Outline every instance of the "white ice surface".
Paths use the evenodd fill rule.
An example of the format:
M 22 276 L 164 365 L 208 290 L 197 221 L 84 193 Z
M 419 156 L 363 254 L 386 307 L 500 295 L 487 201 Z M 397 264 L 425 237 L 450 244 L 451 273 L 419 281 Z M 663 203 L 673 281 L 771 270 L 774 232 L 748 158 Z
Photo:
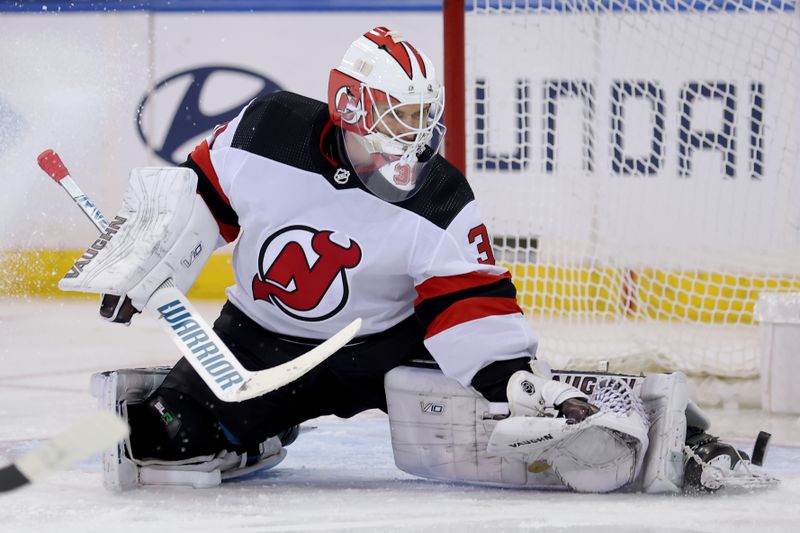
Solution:
M 784 480 L 780 488 L 758 493 L 697 497 L 626 494 L 594 495 L 499 489 L 427 481 L 407 475 L 394 468 L 387 419 L 373 410 L 346 421 L 327 416 L 307 423 L 317 429 L 305 432 L 288 449 L 288 457 L 277 469 L 214 489 L 146 488 L 121 494 L 110 494 L 101 487 L 99 461 L 96 457 L 16 492 L 0 495 L 0 532 L 108 532 L 435 531 L 506 531 L 605 532 L 686 531 L 755 533 L 800 531 L 800 427 L 797 416 L 770 417 L 747 411 L 711 411 L 716 432 L 740 442 L 746 451 L 759 428 L 772 431 L 774 444 L 767 457 L 766 468 Z M 104 323 L 97 316 L 94 301 L 35 301 L 0 298 L 0 463 L 11 461 L 96 408 L 88 392 L 89 375 L 96 370 L 173 363 L 178 353 L 149 317 L 139 315 L 130 329 Z M 220 303 L 201 303 L 198 308 L 212 321 Z

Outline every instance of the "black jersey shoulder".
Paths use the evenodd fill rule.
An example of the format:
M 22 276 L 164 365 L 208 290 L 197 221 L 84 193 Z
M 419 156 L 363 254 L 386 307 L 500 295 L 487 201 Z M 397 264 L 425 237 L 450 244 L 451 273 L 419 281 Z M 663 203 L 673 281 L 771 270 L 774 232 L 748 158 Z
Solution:
M 319 134 L 328 119 L 327 105 L 322 102 L 290 92 L 280 91 L 256 98 L 247 108 L 234 134 L 231 146 L 294 167 L 309 171 L 318 171 L 318 162 L 312 154 L 319 139 Z
M 326 163 L 320 152 L 320 138 L 329 120 L 327 104 L 292 92 L 281 91 L 257 98 L 247 108 L 234 134 L 231 146 L 296 168 L 321 174 L 334 187 L 338 189 L 357 187 L 370 194 L 357 180 L 351 180 L 347 185 L 337 184 L 333 178 L 334 166 Z M 444 229 L 450 224 L 467 203 L 475 198 L 465 177 L 440 155 L 434 155 L 431 161 L 425 185 L 410 199 L 394 204 L 398 207 L 415 213 Z
M 443 157 L 437 154 L 431 159 L 429 171 L 424 185 L 414 196 L 395 205 L 415 213 L 443 229 L 447 228 L 455 217 L 461 212 L 465 205 L 474 200 L 474 195 L 464 175 Z

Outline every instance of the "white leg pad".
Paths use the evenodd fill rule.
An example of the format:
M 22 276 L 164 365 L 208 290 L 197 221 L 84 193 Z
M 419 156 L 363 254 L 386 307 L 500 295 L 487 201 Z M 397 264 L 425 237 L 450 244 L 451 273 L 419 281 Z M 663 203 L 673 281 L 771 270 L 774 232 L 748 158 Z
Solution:
M 650 445 L 645 456 L 641 485 L 642 491 L 650 493 L 678 493 L 682 491 L 683 481 L 684 449 L 686 434 L 686 413 L 689 402 L 687 382 L 684 374 L 677 372 L 672 374 L 654 374 L 645 378 L 641 391 L 641 398 L 651 424 L 649 434 Z
M 556 447 L 568 449 L 573 457 L 592 457 L 591 443 L 584 439 L 572 439 L 583 424 L 568 429 L 559 418 L 509 417 L 507 403 L 492 404 L 475 392 L 446 377 L 438 369 L 399 367 L 388 373 L 385 382 L 394 456 L 399 469 L 422 477 L 452 481 L 464 481 L 503 486 L 560 489 L 579 486 L 584 490 L 606 491 L 606 486 L 589 486 L 602 476 L 584 482 L 581 468 L 570 469 L 564 454 L 557 456 L 551 451 Z M 708 428 L 708 421 L 700 410 L 689 400 L 686 378 L 682 373 L 658 374 L 636 379 L 634 390 L 642 400 L 649 427 L 646 435 L 637 435 L 636 424 L 625 423 L 623 428 L 614 426 L 623 422 L 607 415 L 591 430 L 605 432 L 602 437 L 608 441 L 607 429 L 639 439 L 636 461 L 633 466 L 640 476 L 629 488 L 651 493 L 681 493 L 683 484 L 684 448 L 688 416 L 693 426 Z M 488 451 L 489 441 L 499 424 L 509 431 L 494 434 L 496 440 L 506 435 L 505 445 L 519 453 L 499 453 L 496 447 Z M 612 454 L 623 449 L 609 441 L 608 449 Z M 566 484 L 556 472 L 556 466 L 566 473 Z M 618 463 L 610 461 L 616 472 L 623 472 Z M 610 476 L 609 487 L 620 481 Z M 582 441 L 589 447 L 584 451 Z
M 440 480 L 468 482 L 507 487 L 565 490 L 569 489 L 600 492 L 617 489 L 633 480 L 641 465 L 641 457 L 647 445 L 647 425 L 637 414 L 626 415 L 604 412 L 589 418 L 593 422 L 570 425 L 562 418 L 523 416 L 510 417 L 507 403 L 490 403 L 476 392 L 447 377 L 439 369 L 399 367 L 386 374 L 385 385 L 394 456 L 397 467 L 413 475 Z
M 386 374 L 385 384 L 394 456 L 397 467 L 408 473 L 422 477 L 450 481 L 473 482 L 498 486 L 561 489 L 566 488 L 548 465 L 527 463 L 522 457 L 503 457 L 487 453 L 489 438 L 500 418 L 505 418 L 509 413 L 507 403 L 490 403 L 476 392 L 443 375 L 439 369 L 399 367 Z

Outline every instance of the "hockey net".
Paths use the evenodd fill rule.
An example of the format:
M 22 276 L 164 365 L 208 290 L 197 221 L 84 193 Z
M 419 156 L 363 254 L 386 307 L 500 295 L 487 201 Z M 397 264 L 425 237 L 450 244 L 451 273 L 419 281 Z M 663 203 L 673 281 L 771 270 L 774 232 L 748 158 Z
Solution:
M 467 1 L 465 23 L 466 171 L 492 236 L 496 260 L 513 270 L 521 304 L 540 337 L 540 356 L 560 368 L 596 368 L 599 360 L 609 361 L 611 371 L 682 371 L 690 375 L 742 380 L 759 377 L 759 337 L 754 308 L 761 291 L 800 291 L 800 19 L 795 2 L 751 0 Z

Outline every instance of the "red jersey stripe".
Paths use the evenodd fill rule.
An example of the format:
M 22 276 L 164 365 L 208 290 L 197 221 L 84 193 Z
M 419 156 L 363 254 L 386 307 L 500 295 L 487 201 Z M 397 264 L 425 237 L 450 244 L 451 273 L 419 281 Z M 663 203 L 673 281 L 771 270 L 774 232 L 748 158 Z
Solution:
M 225 241 L 229 243 L 234 241 L 237 237 L 240 231 L 240 227 L 221 222 L 222 221 L 217 220 L 218 225 L 220 230 L 220 233 L 225 240 Z
M 415 307 L 425 300 L 467 289 L 491 284 L 504 279 L 510 279 L 511 275 L 508 271 L 501 275 L 489 274 L 478 272 L 469 272 L 469 273 L 453 276 L 431 278 L 416 287 L 418 297 L 414 303 Z
M 328 133 L 333 126 L 333 121 L 329 119 L 323 129 L 319 139 L 319 151 L 328 162 L 334 167 L 339 167 L 339 163 L 330 155 L 326 153 L 323 143 L 325 140 Z
M 191 158 L 203 172 L 210 182 L 220 198 L 226 205 L 230 206 L 230 201 L 221 188 L 217 174 L 211 162 L 209 146 L 207 140 L 203 140 L 195 149 L 191 154 Z M 220 229 L 220 233 L 227 242 L 232 242 L 238 235 L 240 228 L 217 220 L 218 225 Z M 219 134 L 225 128 L 220 129 Z
M 510 298 L 478 297 L 460 301 L 451 305 L 428 326 L 425 338 L 430 338 L 448 329 L 463 323 L 486 317 L 522 313 L 522 311 L 514 299 Z
M 228 122 L 218 126 L 214 129 L 211 141 L 209 146 L 213 146 L 214 143 L 218 136 L 225 131 L 228 126 Z
M 191 154 L 192 159 L 206 175 L 221 199 L 230 207 L 230 202 L 222 189 L 216 172 L 211 162 L 210 151 L 207 140 L 203 140 L 195 149 Z

